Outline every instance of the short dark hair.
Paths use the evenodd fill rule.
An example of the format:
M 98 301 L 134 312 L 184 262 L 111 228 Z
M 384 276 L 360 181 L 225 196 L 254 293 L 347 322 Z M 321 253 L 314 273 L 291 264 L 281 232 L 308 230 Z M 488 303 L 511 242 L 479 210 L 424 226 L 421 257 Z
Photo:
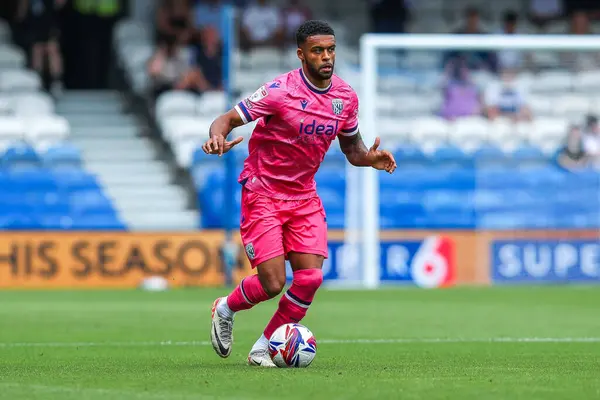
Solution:
M 318 20 L 307 20 L 297 29 L 296 36 L 297 45 L 300 46 L 305 43 L 308 37 L 318 35 L 331 35 L 335 36 L 334 30 L 331 27 L 327 22 Z
M 475 6 L 471 5 L 467 7 L 466 7 L 464 11 L 466 16 L 468 17 L 473 16 L 479 16 L 480 14 L 479 9 Z
M 507 10 L 509 11 L 504 12 L 503 18 L 503 22 L 506 23 L 516 23 L 518 20 L 518 13 L 512 10 Z

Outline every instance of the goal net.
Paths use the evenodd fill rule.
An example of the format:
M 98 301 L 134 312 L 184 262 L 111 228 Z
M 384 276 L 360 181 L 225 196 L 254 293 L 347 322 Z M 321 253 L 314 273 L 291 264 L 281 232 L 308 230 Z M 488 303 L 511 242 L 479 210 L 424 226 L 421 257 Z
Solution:
M 471 283 L 559 281 L 564 282 L 599 279 L 597 230 L 600 226 L 600 180 L 595 168 L 599 165 L 600 143 L 596 115 L 600 116 L 600 41 L 593 36 L 534 35 L 365 35 L 360 40 L 360 61 L 356 67 L 343 67 L 339 72 L 360 93 L 360 131 L 368 147 L 380 136 L 383 148 L 393 150 L 399 166 L 393 176 L 370 169 L 346 168 L 344 240 L 341 248 L 332 241 L 330 265 L 337 282 L 375 288 L 386 283 L 410 282 L 425 287 L 437 287 L 453 282 Z

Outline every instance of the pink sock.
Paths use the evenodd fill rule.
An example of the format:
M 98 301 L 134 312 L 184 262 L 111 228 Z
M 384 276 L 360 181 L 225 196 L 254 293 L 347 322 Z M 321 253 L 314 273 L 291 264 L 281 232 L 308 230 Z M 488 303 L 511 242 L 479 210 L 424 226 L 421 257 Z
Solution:
M 316 292 L 322 283 L 323 277 L 321 269 L 308 269 L 306 270 L 299 270 L 294 272 L 292 285 L 280 298 L 278 309 L 264 330 L 265 337 L 269 339 L 275 330 L 280 326 L 289 323 L 299 323 L 304 317 L 314 298 Z
M 259 280 L 258 275 L 253 275 L 243 279 L 240 283 L 231 293 L 227 298 L 227 304 L 231 310 L 235 312 L 252 308 L 253 306 L 270 298 L 264 290 Z

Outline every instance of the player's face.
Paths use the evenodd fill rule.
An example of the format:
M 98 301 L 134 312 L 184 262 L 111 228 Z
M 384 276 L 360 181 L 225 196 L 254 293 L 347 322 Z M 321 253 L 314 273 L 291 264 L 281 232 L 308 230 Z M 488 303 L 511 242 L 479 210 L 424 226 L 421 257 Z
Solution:
M 335 60 L 335 49 L 336 45 L 335 36 L 331 35 L 316 35 L 308 37 L 306 41 L 298 51 L 298 55 L 301 60 L 305 62 L 307 69 L 311 76 L 317 79 L 324 80 L 330 79 L 333 75 Z

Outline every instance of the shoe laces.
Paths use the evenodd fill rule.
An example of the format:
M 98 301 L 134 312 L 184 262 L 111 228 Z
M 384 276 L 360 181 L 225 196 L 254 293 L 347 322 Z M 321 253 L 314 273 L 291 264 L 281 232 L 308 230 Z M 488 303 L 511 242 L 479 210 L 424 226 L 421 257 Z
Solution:
M 233 321 L 225 318 L 219 318 L 219 325 L 220 331 L 222 335 L 221 339 L 224 341 L 229 342 L 231 341 L 232 329 L 232 327 Z

